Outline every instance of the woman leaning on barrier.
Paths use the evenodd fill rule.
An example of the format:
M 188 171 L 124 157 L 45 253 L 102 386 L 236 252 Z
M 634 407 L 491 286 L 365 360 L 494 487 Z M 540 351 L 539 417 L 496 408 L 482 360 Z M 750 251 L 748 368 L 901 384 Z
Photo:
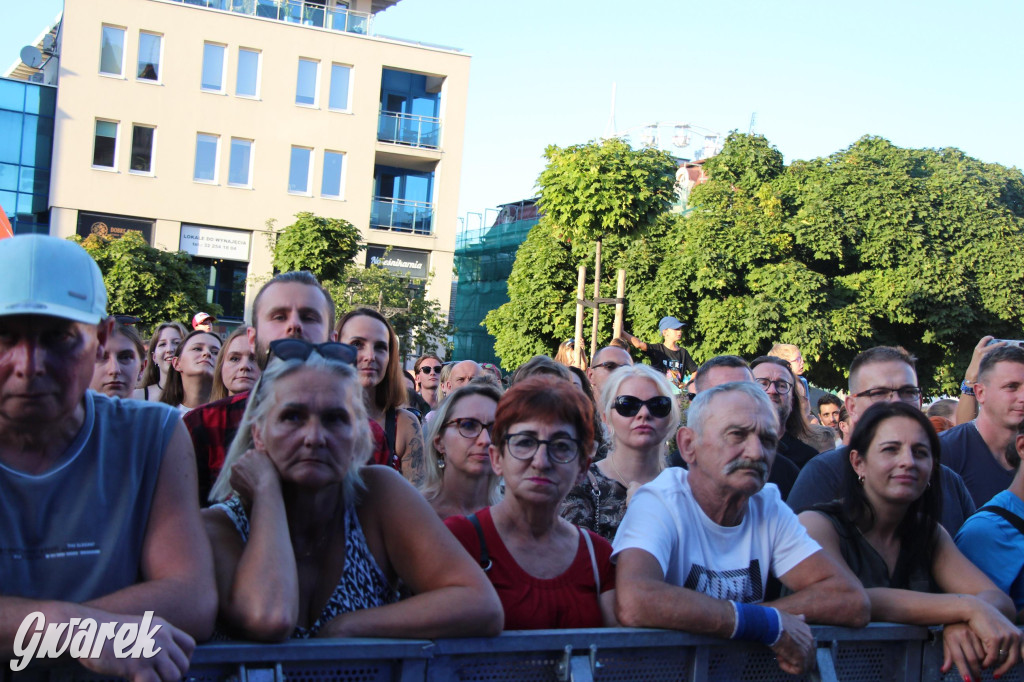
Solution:
M 802 513 L 799 517 L 811 536 L 836 558 L 843 561 L 862 582 L 871 601 L 872 620 L 921 625 L 944 625 L 944 674 L 955 664 L 963 678 L 981 679 L 981 668 L 994 667 L 997 678 L 1020 660 L 1020 633 L 1010 620 L 1015 616 L 1012 601 L 958 550 L 946 531 L 938 523 L 941 501 L 939 465 L 940 442 L 926 416 L 915 407 L 899 402 L 874 404 L 860 418 L 850 439 L 850 466 L 845 473 L 844 498 Z
M 283 339 L 270 343 L 270 362 L 251 393 L 245 415 L 210 497 L 221 502 L 204 511 L 204 520 L 213 547 L 220 604 L 219 624 L 227 633 L 249 639 L 276 641 L 292 637 L 358 636 L 418 638 L 494 635 L 501 631 L 501 605 L 486 578 L 447 531 L 421 495 L 396 472 L 384 466 L 365 466 L 372 442 L 360 384 L 354 368 L 356 349 L 341 343 L 312 344 L 298 339 Z M 412 596 L 397 602 L 399 580 Z
M 444 521 L 474 559 L 480 561 L 505 607 L 505 629 L 587 628 L 614 624 L 614 568 L 610 561 L 611 545 L 600 536 L 572 525 L 559 516 L 560 504 L 570 489 L 585 475 L 594 447 L 593 406 L 578 388 L 561 378 L 539 376 L 517 381 L 498 402 L 489 453 L 492 468 L 505 480 L 505 496 L 501 501 L 470 516 L 453 516 Z

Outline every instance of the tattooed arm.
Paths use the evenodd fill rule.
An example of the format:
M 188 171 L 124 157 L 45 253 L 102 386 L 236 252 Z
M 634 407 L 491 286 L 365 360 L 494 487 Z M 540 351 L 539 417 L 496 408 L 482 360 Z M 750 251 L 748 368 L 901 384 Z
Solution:
M 413 484 L 417 486 L 424 476 L 423 463 L 423 446 L 422 433 L 419 422 L 411 413 L 405 410 L 398 409 L 397 416 L 396 450 L 400 461 L 403 476 Z

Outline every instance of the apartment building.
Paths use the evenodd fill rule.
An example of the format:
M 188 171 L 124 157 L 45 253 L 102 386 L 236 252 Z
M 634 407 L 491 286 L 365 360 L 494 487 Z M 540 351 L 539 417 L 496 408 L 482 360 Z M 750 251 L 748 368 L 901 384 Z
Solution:
M 433 273 L 426 294 L 447 306 L 450 294 L 470 57 L 457 50 L 373 35 L 373 20 L 380 11 L 401 12 L 398 0 L 319 0 L 91 0 L 67 2 L 59 32 L 59 69 L 50 190 L 50 233 L 60 236 L 101 232 L 115 237 L 133 229 L 158 248 L 188 251 L 209 273 L 209 299 L 223 305 L 226 319 L 248 317 L 256 290 L 272 273 L 270 245 L 274 228 L 281 230 L 301 211 L 348 220 L 361 229 L 366 245 L 363 263 L 374 262 L 417 278 Z

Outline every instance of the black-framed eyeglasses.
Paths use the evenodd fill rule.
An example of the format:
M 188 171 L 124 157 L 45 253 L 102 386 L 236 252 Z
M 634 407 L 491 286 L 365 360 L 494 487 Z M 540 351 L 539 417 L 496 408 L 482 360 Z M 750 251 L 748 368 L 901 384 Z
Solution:
M 623 363 L 617 363 L 610 361 L 605 362 L 593 364 L 591 368 L 602 368 L 609 372 L 614 371 L 619 368 L 626 365 Z
M 306 361 L 314 350 L 325 358 L 341 362 L 350 365 L 354 365 L 357 358 L 357 350 L 351 345 L 338 342 L 327 342 L 319 344 L 314 344 L 302 339 L 287 338 L 271 341 L 269 345 L 270 354 L 283 360 L 291 360 L 296 359 Z
M 573 461 L 577 456 L 581 447 L 577 440 L 565 436 L 544 440 L 525 433 L 507 434 L 505 439 L 507 452 L 514 458 L 520 460 L 531 460 L 541 444 L 546 445 L 548 457 L 555 462 L 564 464 Z
M 766 378 L 755 378 L 755 380 L 766 392 L 769 387 L 774 385 L 775 389 L 779 394 L 784 395 L 790 393 L 794 385 L 792 383 L 782 379 L 773 380 Z
M 443 366 L 442 365 L 432 366 L 422 365 L 418 371 L 423 374 L 429 374 L 433 373 L 440 374 Z
M 899 401 L 910 403 L 917 403 L 922 394 L 922 390 L 918 387 L 910 386 L 903 386 L 898 388 L 876 387 L 853 395 L 857 398 L 865 398 L 872 402 L 884 401 L 888 401 L 892 399 L 893 395 L 897 396 Z
M 489 436 L 491 435 L 494 422 L 484 423 L 474 418 L 455 418 L 443 423 L 442 428 L 455 424 L 460 435 L 466 438 L 477 438 L 485 428 Z
M 665 396 L 657 396 L 646 400 L 642 400 L 634 396 L 626 395 L 620 395 L 615 398 L 612 407 L 618 414 L 624 417 L 632 417 L 638 414 L 641 408 L 646 406 L 651 416 L 658 418 L 663 418 L 669 415 L 671 411 L 672 399 Z

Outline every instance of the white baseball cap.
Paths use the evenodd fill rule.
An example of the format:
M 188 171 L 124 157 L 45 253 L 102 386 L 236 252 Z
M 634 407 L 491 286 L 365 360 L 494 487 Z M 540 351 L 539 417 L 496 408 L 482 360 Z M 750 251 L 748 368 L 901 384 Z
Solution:
M 80 246 L 68 240 L 44 235 L 16 235 L 0 241 L 0 276 L 4 282 L 0 286 L 0 316 L 23 315 L 41 315 L 61 318 L 88 324 L 97 324 L 106 317 L 107 294 L 100 269 L 90 255 Z

